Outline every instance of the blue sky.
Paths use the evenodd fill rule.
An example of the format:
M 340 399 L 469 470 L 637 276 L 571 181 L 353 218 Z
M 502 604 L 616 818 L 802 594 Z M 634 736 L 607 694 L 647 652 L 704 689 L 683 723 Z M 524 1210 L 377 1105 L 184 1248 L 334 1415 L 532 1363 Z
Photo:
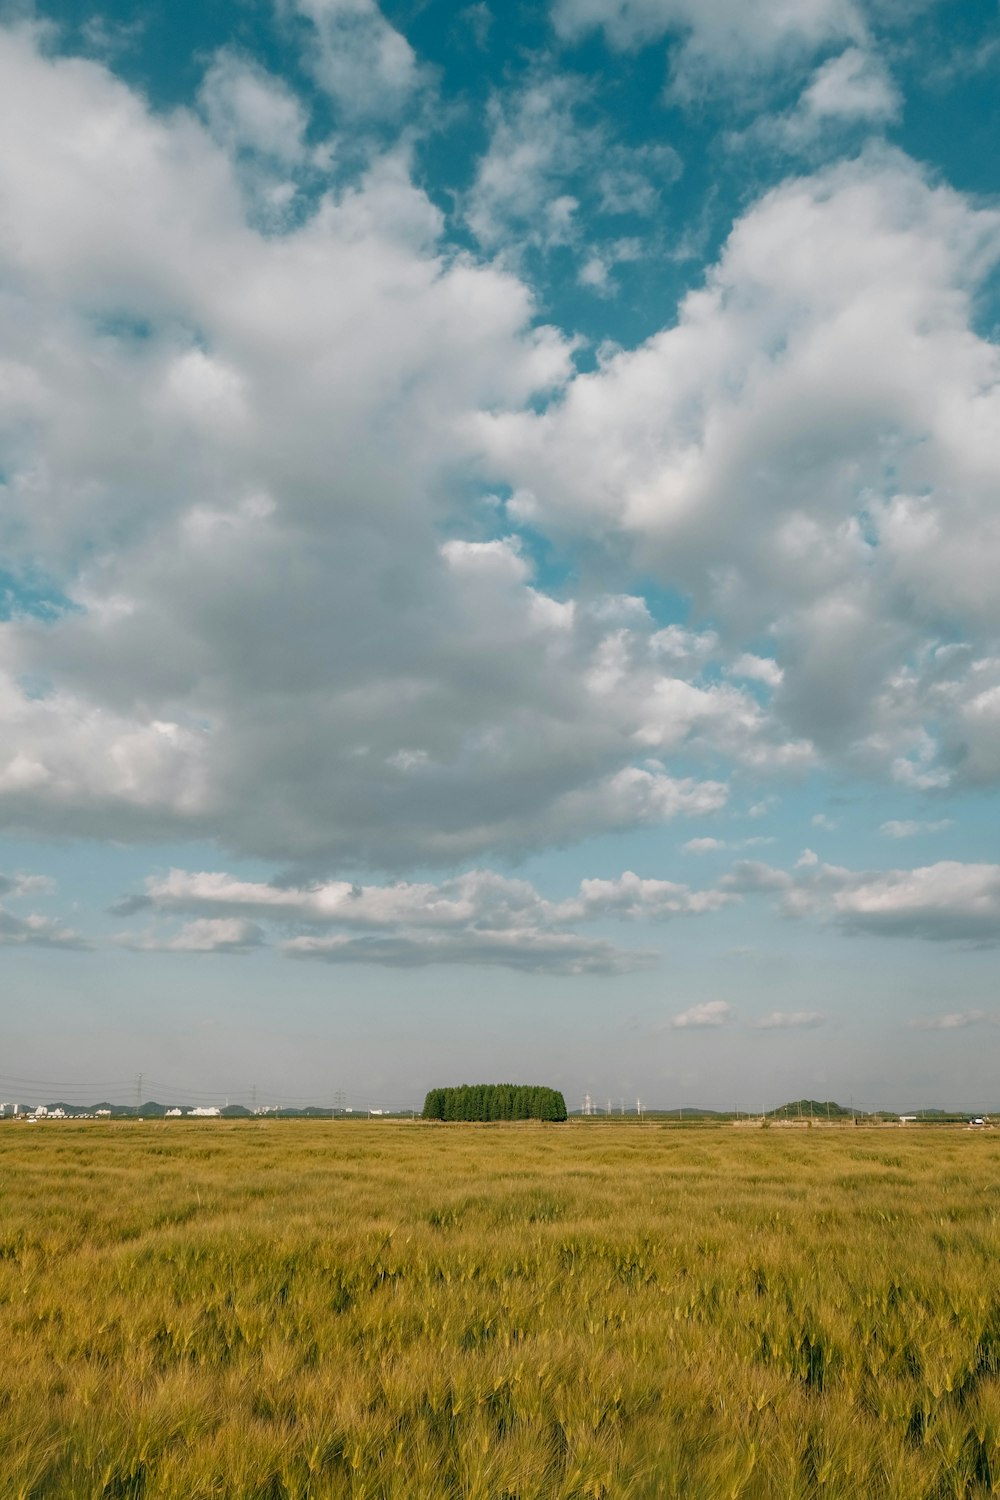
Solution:
M 999 14 L 996 4 L 919 0 L 557 0 L 533 6 L 321 0 L 4 6 L 0 18 L 0 953 L 6 997 L 0 1095 L 130 1099 L 138 1071 L 156 1097 L 231 1098 L 413 1106 L 434 1083 L 527 1076 L 594 1098 L 754 1109 L 805 1093 L 868 1105 L 1000 1107 L 993 1071 L 1000 906 L 996 795 L 1000 766 L 1000 389 Z

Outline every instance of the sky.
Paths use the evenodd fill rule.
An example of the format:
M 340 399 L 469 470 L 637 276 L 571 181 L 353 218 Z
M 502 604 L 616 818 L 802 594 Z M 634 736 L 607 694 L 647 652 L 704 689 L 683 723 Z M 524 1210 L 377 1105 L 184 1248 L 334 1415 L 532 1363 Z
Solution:
M 1000 12 L 994 0 L 473 0 L 121 0 L 90 10 L 78 0 L 0 3 L 0 1096 L 20 1103 L 133 1099 L 190 1100 L 418 1108 L 428 1087 L 478 1080 L 538 1081 L 601 1104 L 757 1110 L 805 1095 L 868 1107 L 999 1107 L 1000 693 Z

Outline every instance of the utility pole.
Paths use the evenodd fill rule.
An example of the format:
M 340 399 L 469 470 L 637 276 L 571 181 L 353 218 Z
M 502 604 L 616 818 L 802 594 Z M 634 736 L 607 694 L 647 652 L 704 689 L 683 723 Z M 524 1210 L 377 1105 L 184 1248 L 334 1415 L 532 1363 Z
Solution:
M 142 1092 L 143 1075 L 141 1071 L 136 1075 L 135 1088 L 135 1115 L 138 1119 L 142 1100 L 141 1096 Z
M 257 1111 L 257 1087 L 255 1082 L 251 1089 L 251 1109 L 253 1114 L 256 1115 Z

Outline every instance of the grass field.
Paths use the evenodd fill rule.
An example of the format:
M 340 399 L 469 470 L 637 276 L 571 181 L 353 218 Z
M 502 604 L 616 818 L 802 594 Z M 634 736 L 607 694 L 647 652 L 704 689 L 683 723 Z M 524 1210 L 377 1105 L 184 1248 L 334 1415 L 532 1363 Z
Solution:
M 8 1125 L 0 1129 L 0 1496 L 194 1500 L 209 1496 L 517 1500 L 581 1497 L 940 1499 L 1000 1494 L 1000 1137 L 971 1131 L 683 1128 L 650 1124 L 487 1127 L 204 1122 Z

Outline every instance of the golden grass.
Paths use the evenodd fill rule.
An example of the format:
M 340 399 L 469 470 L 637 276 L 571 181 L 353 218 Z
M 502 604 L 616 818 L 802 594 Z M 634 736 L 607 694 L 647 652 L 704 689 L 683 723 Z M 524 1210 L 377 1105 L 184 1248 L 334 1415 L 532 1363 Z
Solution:
M 9 1125 L 0 1128 L 0 1492 L 3 1499 L 232 1500 L 568 1500 L 572 1497 L 627 1497 L 631 1500 L 939 1500 L 1000 1494 L 1000 1149 L 990 1133 L 851 1129 L 777 1130 L 600 1125 L 493 1127 L 211 1122 Z

